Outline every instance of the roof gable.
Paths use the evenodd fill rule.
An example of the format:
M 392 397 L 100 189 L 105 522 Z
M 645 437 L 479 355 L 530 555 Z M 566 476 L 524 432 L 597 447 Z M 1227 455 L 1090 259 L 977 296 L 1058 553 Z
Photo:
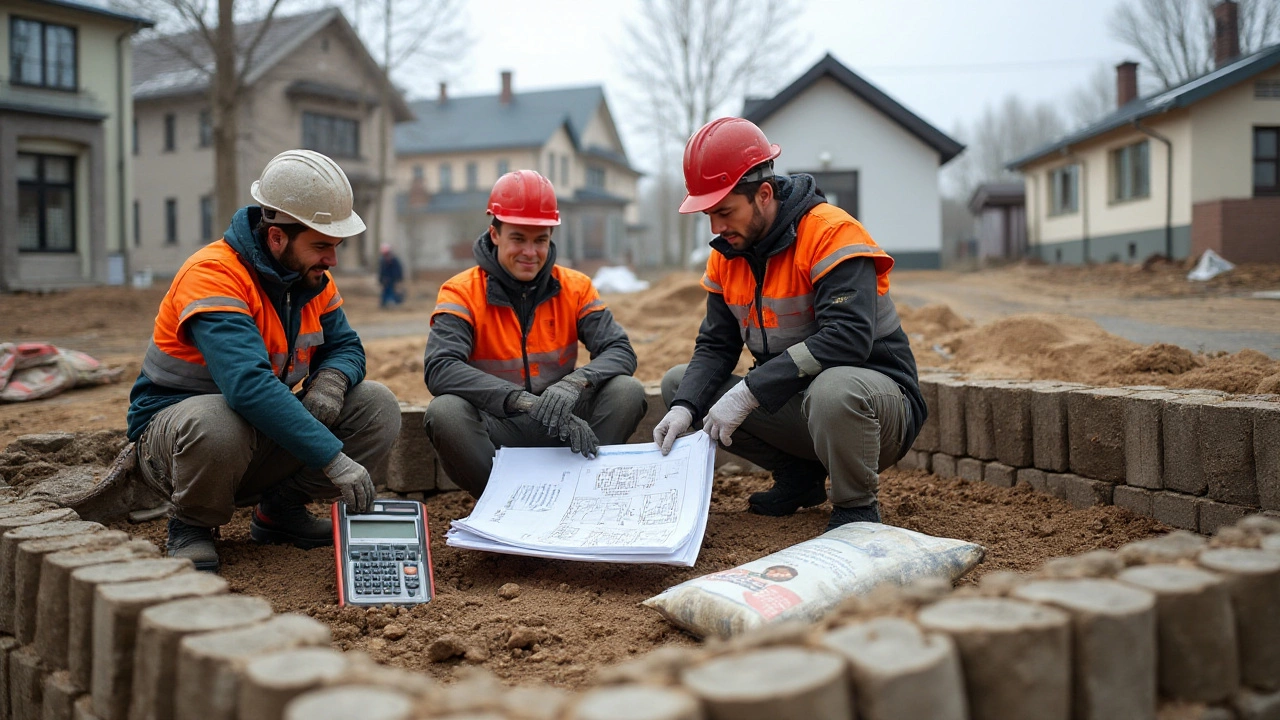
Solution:
M 748 98 L 744 104 L 743 116 L 758 125 L 799 96 L 823 77 L 829 77 L 896 123 L 909 133 L 939 153 L 940 164 L 944 164 L 963 151 L 964 146 L 910 111 L 888 95 L 842 64 L 828 53 L 816 64 L 787 87 L 772 98 Z

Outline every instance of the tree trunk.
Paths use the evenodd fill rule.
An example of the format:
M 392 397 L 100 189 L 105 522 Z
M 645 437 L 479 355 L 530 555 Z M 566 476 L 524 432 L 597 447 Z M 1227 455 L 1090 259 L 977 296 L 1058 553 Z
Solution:
M 218 0 L 218 23 L 215 33 L 215 70 L 212 86 L 212 98 L 214 131 L 216 222 L 228 222 L 239 206 L 238 169 L 238 99 L 235 32 L 233 13 L 234 0 Z

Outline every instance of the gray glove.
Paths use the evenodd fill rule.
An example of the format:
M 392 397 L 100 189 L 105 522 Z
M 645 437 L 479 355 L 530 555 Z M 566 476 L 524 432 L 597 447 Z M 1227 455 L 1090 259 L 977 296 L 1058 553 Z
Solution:
M 575 415 L 570 415 L 568 422 L 560 426 L 558 433 L 559 440 L 568 442 L 572 451 L 592 459 L 598 455 L 599 447 L 599 440 L 587 421 Z
M 322 470 L 326 477 L 340 490 L 343 500 L 351 511 L 358 513 L 365 513 L 371 511 L 376 492 L 372 479 L 368 471 L 345 454 L 341 452 Z
M 653 433 L 653 440 L 659 447 L 663 455 L 668 455 L 676 439 L 681 435 L 689 430 L 693 422 L 692 413 L 685 407 L 677 405 L 672 407 L 655 427 Z
M 331 368 L 324 368 L 316 372 L 301 401 L 305 408 L 318 420 L 328 428 L 337 420 L 342 410 L 349 383 L 344 373 Z
M 531 417 L 546 427 L 551 435 L 559 435 L 561 426 L 567 424 L 583 392 L 590 385 L 586 377 L 575 371 L 548 387 L 538 397 L 529 413 Z

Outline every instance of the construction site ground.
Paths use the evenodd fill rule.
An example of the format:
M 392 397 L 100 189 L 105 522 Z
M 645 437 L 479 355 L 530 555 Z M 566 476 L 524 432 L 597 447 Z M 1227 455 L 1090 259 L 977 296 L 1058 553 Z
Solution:
M 769 486 L 768 474 L 718 473 L 704 548 L 695 568 L 618 566 L 529 559 L 455 550 L 442 543 L 449 520 L 467 515 L 473 502 L 463 492 L 442 493 L 428 498 L 437 599 L 412 610 L 337 609 L 332 553 L 250 544 L 244 510 L 221 533 L 222 572 L 236 590 L 269 596 L 278 610 L 304 612 L 331 624 L 337 647 L 365 649 L 382 661 L 448 678 L 467 665 L 480 664 L 512 682 L 548 681 L 571 688 L 583 682 L 593 669 L 664 644 L 697 642 L 637 603 L 676 583 L 754 559 L 817 535 L 825 525 L 829 505 L 786 518 L 766 518 L 745 513 L 747 494 Z M 1280 385 L 1280 304 L 1253 294 L 1280 289 L 1280 266 L 1245 267 L 1207 283 L 1188 283 L 1182 266 L 1156 265 L 1145 268 L 1112 265 L 1089 268 L 1018 266 L 975 273 L 895 272 L 893 291 L 922 371 L 932 366 L 997 377 L 1064 379 L 1107 385 L 1144 384 L 1215 388 L 1237 393 L 1275 392 Z M 1052 557 L 1115 546 L 1168 529 L 1110 505 L 1081 510 L 1023 487 L 1008 489 L 892 469 L 884 473 L 881 500 L 886 522 L 926 533 L 980 542 L 989 552 L 968 582 L 996 569 L 1029 569 Z M 136 376 L 165 287 L 95 288 L 45 294 L 0 295 L 0 341 L 43 341 L 86 352 L 126 370 L 121 383 L 73 390 L 42 401 L 0 405 L 0 449 L 20 435 L 39 432 L 112 430 L 102 441 L 121 441 L 132 378 Z M 422 403 L 430 400 L 422 379 L 422 353 L 439 277 L 418 277 L 402 307 L 381 311 L 371 277 L 339 276 L 348 315 L 366 343 L 369 378 L 385 383 L 404 401 Z M 639 379 L 653 381 L 690 355 L 705 300 L 694 272 L 658 276 L 648 292 L 606 297 L 633 340 L 640 362 Z M 522 626 L 539 638 L 531 649 L 507 649 L 507 639 Z M 164 544 L 163 520 L 125 528 Z M 430 660 L 443 639 L 466 653 L 468 659 Z M 513 600 L 498 596 L 498 589 L 509 582 L 521 586 Z

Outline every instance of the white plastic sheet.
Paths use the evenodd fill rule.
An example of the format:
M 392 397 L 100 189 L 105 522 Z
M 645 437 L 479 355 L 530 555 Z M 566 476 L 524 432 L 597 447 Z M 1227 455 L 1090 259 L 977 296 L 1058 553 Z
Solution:
M 607 266 L 599 268 L 592 282 L 600 293 L 631 293 L 645 290 L 650 287 L 650 283 L 639 279 L 630 268 L 623 266 Z
M 1231 270 L 1235 268 L 1234 264 L 1223 258 L 1212 250 L 1208 248 L 1201 256 L 1195 268 L 1187 274 L 1187 279 L 1193 281 L 1206 281 Z

